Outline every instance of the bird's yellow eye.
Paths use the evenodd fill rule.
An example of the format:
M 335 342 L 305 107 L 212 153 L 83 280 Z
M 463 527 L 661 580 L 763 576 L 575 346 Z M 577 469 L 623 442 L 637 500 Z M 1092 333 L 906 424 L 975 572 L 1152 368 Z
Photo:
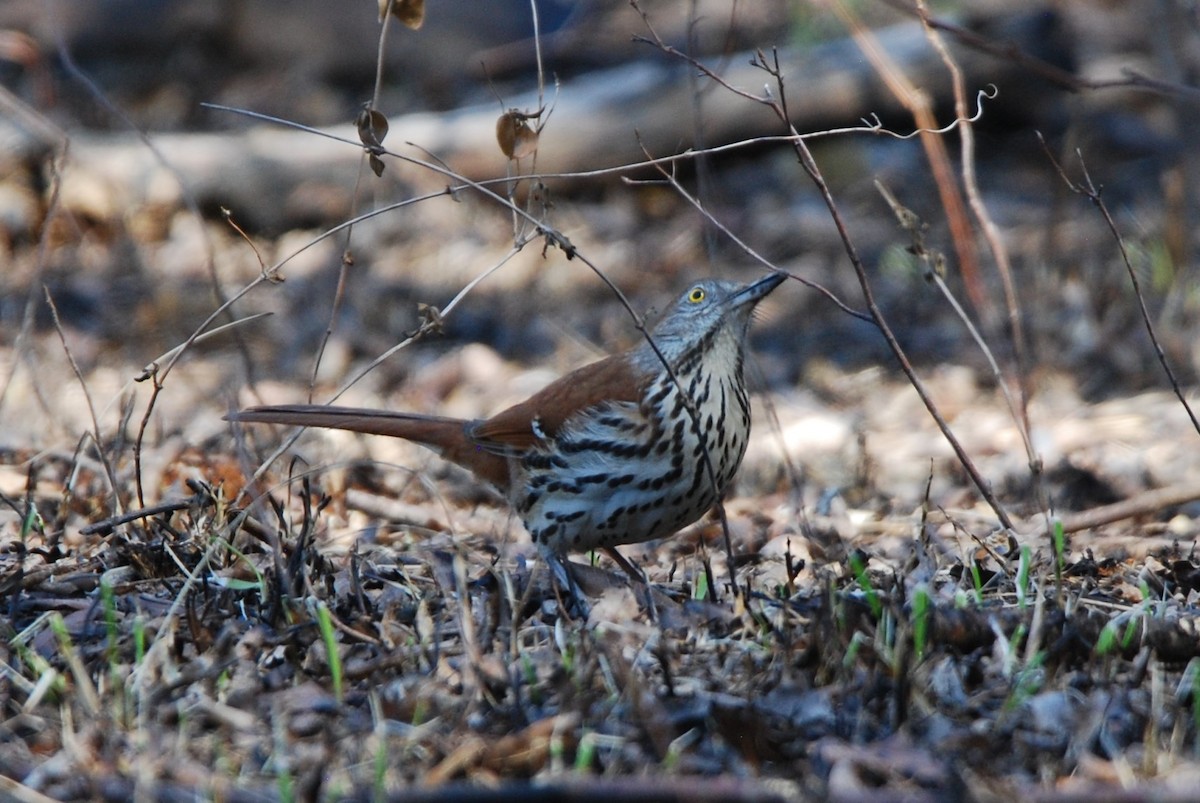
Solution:
M 699 287 L 696 287 L 691 290 L 688 295 L 688 300 L 692 303 L 698 303 L 704 300 L 706 296 L 704 289 Z

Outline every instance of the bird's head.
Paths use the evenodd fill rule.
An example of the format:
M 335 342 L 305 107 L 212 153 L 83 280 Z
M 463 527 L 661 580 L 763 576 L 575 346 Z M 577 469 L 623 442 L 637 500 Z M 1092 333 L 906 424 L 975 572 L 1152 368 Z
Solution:
M 720 343 L 734 348 L 740 354 L 753 310 L 760 301 L 783 282 L 787 275 L 780 273 L 772 273 L 754 282 L 746 284 L 714 279 L 700 281 L 689 286 L 667 310 L 651 330 L 651 336 L 664 357 L 674 365 L 678 365 Z M 645 344 L 646 356 L 658 361 L 649 344 Z

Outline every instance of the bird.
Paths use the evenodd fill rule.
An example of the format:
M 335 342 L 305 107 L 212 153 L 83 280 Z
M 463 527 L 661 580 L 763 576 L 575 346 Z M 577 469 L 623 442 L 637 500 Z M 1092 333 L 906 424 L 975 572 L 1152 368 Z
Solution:
M 751 414 L 743 373 L 748 329 L 757 304 L 783 282 L 787 274 L 774 272 L 747 284 L 718 279 L 699 280 L 683 292 L 635 347 L 571 371 L 526 400 L 485 419 L 470 420 L 406 412 L 306 404 L 251 407 L 225 416 L 229 421 L 328 428 L 407 439 L 464 468 L 499 491 L 522 520 L 534 543 L 562 561 L 569 552 L 605 551 L 630 571 L 616 547 L 669 536 L 700 518 L 722 498 L 741 463 L 748 444 Z

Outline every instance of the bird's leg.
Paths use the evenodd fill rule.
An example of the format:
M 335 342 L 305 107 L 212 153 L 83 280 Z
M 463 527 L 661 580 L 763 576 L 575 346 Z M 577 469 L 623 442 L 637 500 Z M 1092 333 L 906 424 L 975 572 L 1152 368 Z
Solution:
M 601 551 L 610 558 L 636 583 L 640 583 L 645 586 L 649 585 L 647 577 L 639 568 L 635 566 L 614 547 L 604 547 Z
M 639 589 L 643 597 L 642 603 L 649 615 L 652 622 L 659 622 L 657 606 L 654 601 L 653 591 L 647 577 L 642 570 L 633 564 L 614 547 L 606 547 L 601 550 L 622 568 L 633 582 L 633 589 Z
M 540 550 L 546 563 L 550 568 L 553 584 L 556 589 L 561 589 L 574 604 L 575 611 L 581 619 L 586 620 L 590 612 L 590 607 L 571 570 L 570 563 L 565 556 L 545 546 L 541 546 Z

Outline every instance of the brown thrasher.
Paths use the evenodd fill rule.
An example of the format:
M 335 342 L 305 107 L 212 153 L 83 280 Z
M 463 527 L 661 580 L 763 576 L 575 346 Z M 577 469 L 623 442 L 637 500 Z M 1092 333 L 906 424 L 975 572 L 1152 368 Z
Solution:
M 485 420 L 466 420 L 409 413 L 313 405 L 254 407 L 228 416 L 233 421 L 321 427 L 406 438 L 467 469 L 502 492 L 522 519 L 535 543 L 560 556 L 568 552 L 604 549 L 666 536 L 697 520 L 718 501 L 741 463 L 748 441 L 750 409 L 743 377 L 745 338 L 755 305 L 786 279 L 778 272 L 746 285 L 720 280 L 698 281 L 677 300 L 639 346 L 570 372 L 532 397 Z

